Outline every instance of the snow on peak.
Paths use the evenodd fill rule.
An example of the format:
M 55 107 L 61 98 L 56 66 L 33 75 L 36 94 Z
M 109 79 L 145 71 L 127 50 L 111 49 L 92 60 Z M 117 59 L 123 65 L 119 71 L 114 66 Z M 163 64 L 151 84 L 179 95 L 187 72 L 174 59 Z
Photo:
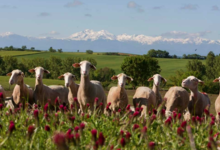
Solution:
M 5 37 L 5 36 L 9 36 L 13 34 L 12 32 L 7 32 L 3 33 L 0 33 L 0 36 Z

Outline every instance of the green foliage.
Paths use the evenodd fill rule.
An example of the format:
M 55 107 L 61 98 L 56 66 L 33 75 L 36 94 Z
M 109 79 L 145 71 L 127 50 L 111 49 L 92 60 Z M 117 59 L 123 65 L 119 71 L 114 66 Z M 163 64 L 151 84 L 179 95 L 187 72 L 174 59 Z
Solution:
M 206 61 L 206 67 L 207 77 L 213 79 L 215 79 L 216 75 L 216 70 L 215 65 L 216 67 L 215 62 L 216 62 L 215 59 L 215 54 L 211 51 L 210 51 L 207 56 Z
M 188 61 L 188 63 L 186 65 L 187 70 L 191 72 L 194 71 L 199 73 L 203 75 L 207 74 L 206 73 L 206 68 L 204 64 L 202 63 L 203 62 L 196 59 Z
M 27 46 L 23 45 L 21 48 L 24 50 L 27 49 Z
M 157 73 L 160 73 L 160 67 L 158 63 L 158 60 L 147 56 L 132 56 L 130 57 L 126 57 L 121 65 L 121 68 L 123 72 L 129 76 L 131 76 L 134 80 L 135 81 L 130 83 L 134 86 L 132 87 L 134 87 L 138 85 L 138 84 L 143 85 L 148 85 L 149 82 L 148 81 L 147 82 L 148 78 Z
M 56 52 L 55 48 L 54 50 L 53 47 L 50 47 L 49 50 L 49 52 Z
M 170 57 L 169 52 L 160 50 L 158 50 L 152 49 L 148 51 L 147 56 L 151 57 L 164 58 L 171 58 L 171 55 Z
M 60 53 L 64 52 L 61 50 L 63 49 L 61 49 L 56 50 Z
M 3 57 L 3 62 L 5 63 L 1 63 L 4 65 L 0 66 L 0 67 L 3 72 L 2 72 L 4 75 L 10 72 L 14 69 L 16 68 L 17 70 L 18 66 L 18 63 L 17 58 L 15 58 L 11 56 L 7 56 Z
M 202 56 L 197 54 L 187 54 L 189 55 L 183 54 L 183 59 L 202 59 L 202 60 L 206 59 L 206 56 Z
M 93 51 L 91 50 L 86 50 L 86 53 L 89 54 L 93 54 Z
M 213 83 L 213 81 L 212 80 L 209 80 L 205 81 L 204 87 L 203 85 L 202 87 L 202 91 L 205 91 L 207 93 L 218 94 L 219 92 L 219 83 Z

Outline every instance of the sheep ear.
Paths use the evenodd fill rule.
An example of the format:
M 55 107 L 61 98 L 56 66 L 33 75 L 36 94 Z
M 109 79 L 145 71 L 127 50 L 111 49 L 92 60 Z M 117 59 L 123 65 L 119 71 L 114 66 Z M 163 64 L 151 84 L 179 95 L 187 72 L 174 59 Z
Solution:
M 215 78 L 217 79 L 213 80 L 213 82 L 219 82 L 219 78 Z
M 80 67 L 80 63 L 75 63 L 71 65 L 75 68 L 79 68 Z
M 204 81 L 198 79 L 198 82 L 203 85 L 204 85 Z
M 111 77 L 111 80 L 115 80 L 119 78 L 118 77 L 114 75 Z
M 49 71 L 44 69 L 44 73 L 50 74 L 50 72 Z
M 62 75 L 57 78 L 61 79 L 65 76 L 63 75 Z
M 95 66 L 91 64 L 90 67 L 95 70 L 96 70 L 96 67 Z
M 76 76 L 74 75 L 72 75 L 72 77 L 75 81 L 76 80 Z
M 166 79 L 162 77 L 162 79 L 161 77 L 162 81 L 166 83 L 168 81 Z
M 33 73 L 35 73 L 35 69 L 34 68 L 29 70 L 28 71 L 28 72 Z
M 128 76 L 126 78 L 128 81 L 129 84 L 132 80 L 133 82 L 133 78 L 132 78 Z
M 153 79 L 153 77 L 151 77 L 147 80 L 150 81 L 154 80 Z
M 6 76 L 11 76 L 12 74 L 12 72 L 8 73 L 7 72 Z

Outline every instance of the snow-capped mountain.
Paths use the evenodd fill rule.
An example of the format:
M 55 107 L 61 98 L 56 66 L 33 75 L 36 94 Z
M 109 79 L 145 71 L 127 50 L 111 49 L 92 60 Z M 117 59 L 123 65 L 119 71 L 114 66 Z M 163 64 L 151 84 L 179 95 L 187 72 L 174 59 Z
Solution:
M 3 47 L 12 45 L 15 47 L 20 47 L 23 45 L 30 47 L 34 47 L 37 49 L 47 50 L 51 46 L 56 49 L 61 48 L 65 51 L 75 51 L 80 50 L 81 52 L 86 50 L 91 49 L 96 52 L 119 52 L 139 54 L 146 54 L 149 49 L 157 49 L 166 50 L 170 52 L 170 54 L 175 54 L 179 56 L 183 54 L 188 54 L 195 53 L 194 49 L 198 49 L 196 52 L 202 55 L 207 55 L 208 51 L 212 51 L 219 55 L 220 51 L 220 40 L 210 40 L 199 36 L 199 34 L 194 34 L 189 36 L 183 37 L 178 37 L 174 38 L 161 35 L 162 36 L 133 35 L 122 34 L 120 35 L 115 35 L 104 30 L 99 31 L 95 31 L 87 29 L 86 30 L 79 32 L 73 34 L 68 37 L 64 38 L 46 37 L 30 37 L 14 34 L 10 32 L 5 32 L 7 33 L 0 34 L 0 47 Z M 176 31 L 171 33 L 176 35 Z

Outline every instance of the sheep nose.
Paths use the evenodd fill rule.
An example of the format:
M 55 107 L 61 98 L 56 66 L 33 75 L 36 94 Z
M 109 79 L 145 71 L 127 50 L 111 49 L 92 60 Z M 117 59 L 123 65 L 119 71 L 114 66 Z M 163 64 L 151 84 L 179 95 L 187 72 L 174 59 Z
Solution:
M 86 71 L 83 71 L 83 74 L 86 74 Z
M 67 84 L 64 86 L 69 87 L 69 83 L 65 83 Z
M 12 80 L 8 82 L 10 83 L 8 84 L 11 84 L 12 86 L 13 82 Z

